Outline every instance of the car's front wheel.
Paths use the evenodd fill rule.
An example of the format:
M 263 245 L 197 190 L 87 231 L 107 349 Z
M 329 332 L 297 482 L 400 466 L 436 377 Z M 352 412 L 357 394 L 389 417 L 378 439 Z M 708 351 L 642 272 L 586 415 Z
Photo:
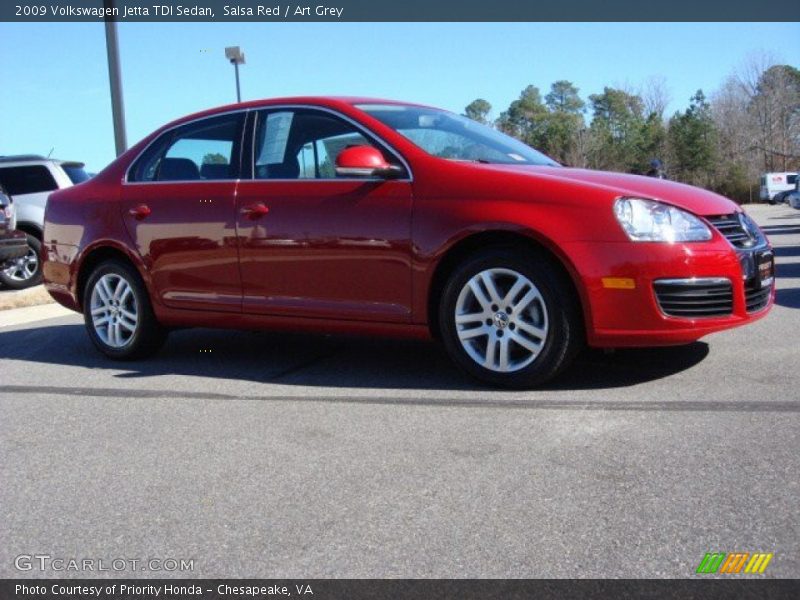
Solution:
M 115 260 L 110 260 L 100 264 L 91 274 L 85 286 L 83 306 L 85 323 L 91 340 L 100 351 L 111 358 L 124 360 L 144 357 L 157 351 L 162 345 L 166 337 L 166 333 L 156 320 L 146 289 L 138 274 L 131 265 Z
M 453 273 L 445 286 L 439 309 L 439 323 L 443 342 L 451 358 L 467 373 L 489 384 L 512 388 L 529 388 L 551 379 L 570 363 L 583 341 L 581 317 L 577 301 L 565 275 L 546 257 L 514 248 L 490 250 L 473 257 Z

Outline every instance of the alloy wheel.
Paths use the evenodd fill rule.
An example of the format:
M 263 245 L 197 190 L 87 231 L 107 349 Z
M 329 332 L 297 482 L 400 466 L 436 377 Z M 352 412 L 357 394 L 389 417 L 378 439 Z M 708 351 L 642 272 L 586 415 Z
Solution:
M 24 256 L 14 259 L 9 260 L 4 266 L 3 270 L 6 276 L 11 280 L 21 282 L 30 280 L 37 272 L 39 265 L 39 260 L 37 252 L 33 249 L 29 247 L 27 252 Z
M 129 282 L 121 276 L 115 273 L 108 273 L 98 279 L 92 290 L 90 302 L 92 324 L 98 337 L 103 343 L 112 348 L 122 348 L 130 342 L 136 332 L 139 321 L 138 307 L 133 289 Z
M 514 372 L 526 367 L 536 360 L 545 345 L 549 328 L 547 311 L 542 294 L 531 280 L 517 271 L 505 268 L 493 268 L 479 272 L 467 281 L 457 298 L 454 316 L 458 338 L 463 348 L 473 361 L 487 369 L 502 373 Z

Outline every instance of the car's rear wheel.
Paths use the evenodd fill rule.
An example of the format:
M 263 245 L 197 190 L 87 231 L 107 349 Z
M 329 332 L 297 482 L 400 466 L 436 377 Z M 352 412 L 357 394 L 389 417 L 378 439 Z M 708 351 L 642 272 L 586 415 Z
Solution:
M 41 243 L 39 239 L 30 234 L 26 233 L 28 251 L 24 256 L 10 260 L 3 264 L 0 270 L 0 280 L 6 287 L 17 290 L 34 286 L 40 284 L 42 280 Z
M 443 343 L 454 362 L 472 376 L 491 384 L 511 388 L 529 388 L 551 379 L 570 363 L 583 341 L 581 318 L 577 300 L 563 273 L 546 257 L 514 248 L 505 248 L 486 251 L 473 257 L 453 273 L 445 286 L 439 309 L 439 322 Z
M 144 357 L 157 351 L 166 339 L 166 331 L 161 327 L 156 319 L 145 287 L 138 274 L 132 266 L 117 260 L 110 260 L 100 264 L 89 277 L 85 287 L 83 299 L 84 319 L 91 340 L 98 349 L 111 358 L 124 360 Z

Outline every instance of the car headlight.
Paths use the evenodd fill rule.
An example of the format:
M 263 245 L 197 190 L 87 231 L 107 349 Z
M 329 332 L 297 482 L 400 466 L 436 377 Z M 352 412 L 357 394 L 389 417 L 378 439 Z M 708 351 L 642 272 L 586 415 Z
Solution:
M 667 204 L 650 200 L 635 198 L 620 198 L 615 201 L 614 208 L 614 213 L 630 240 L 638 242 L 677 242 L 706 241 L 712 239 L 712 234 L 709 228 L 697 217 L 687 212 Z

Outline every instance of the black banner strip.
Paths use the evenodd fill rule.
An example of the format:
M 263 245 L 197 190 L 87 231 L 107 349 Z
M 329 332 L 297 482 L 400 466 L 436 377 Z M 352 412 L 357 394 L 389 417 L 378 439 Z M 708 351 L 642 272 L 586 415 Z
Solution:
M 668 2 L 643 2 L 639 0 L 563 0 L 556 2 L 549 0 L 397 0 L 392 1 L 368 0 L 326 0 L 307 3 L 261 0 L 160 0 L 115 0 L 111 2 L 100 0 L 4 0 L 0 5 L 0 22 L 90 22 L 107 18 L 121 22 L 371 22 L 543 22 L 551 21 L 596 22 L 787 22 L 800 20 L 800 3 L 795 0 L 760 0 L 756 2 L 733 2 L 729 0 L 672 0 Z
M 74 600 L 89 599 L 112 600 L 274 600 L 285 598 L 308 600 L 479 600 L 565 599 L 576 600 L 602 598 L 626 599 L 641 598 L 670 598 L 714 600 L 755 599 L 761 600 L 795 598 L 800 596 L 800 580 L 700 579 L 688 580 L 466 580 L 314 580 L 212 580 L 194 579 L 153 580 L 91 579 L 0 580 L 0 597 L 4 600 Z

